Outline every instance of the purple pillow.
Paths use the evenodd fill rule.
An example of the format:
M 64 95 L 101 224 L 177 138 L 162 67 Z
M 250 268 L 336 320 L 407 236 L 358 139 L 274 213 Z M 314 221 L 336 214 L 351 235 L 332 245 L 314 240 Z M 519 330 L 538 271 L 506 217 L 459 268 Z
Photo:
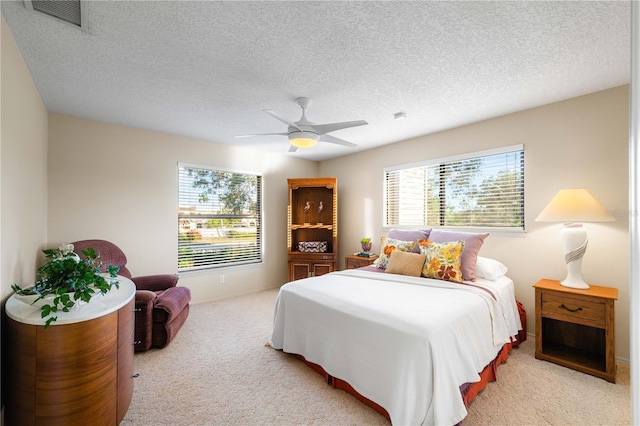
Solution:
M 461 267 L 463 278 L 463 280 L 471 281 L 475 281 L 476 278 L 475 273 L 478 253 L 482 246 L 484 241 L 489 234 L 490 233 L 469 233 L 442 231 L 434 229 L 430 231 L 429 240 L 438 243 L 442 243 L 461 240 L 465 241 L 464 248 L 461 257 Z
M 391 229 L 388 233 L 388 238 L 391 238 L 404 241 L 411 241 L 428 240 L 432 228 L 427 228 L 423 229 L 415 230 Z M 420 253 L 420 247 L 417 243 L 412 250 L 413 253 Z

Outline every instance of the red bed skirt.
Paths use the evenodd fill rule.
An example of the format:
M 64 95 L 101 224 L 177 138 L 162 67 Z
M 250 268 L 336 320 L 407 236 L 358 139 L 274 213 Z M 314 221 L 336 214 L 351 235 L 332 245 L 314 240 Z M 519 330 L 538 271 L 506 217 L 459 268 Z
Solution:
M 466 406 L 486 387 L 489 382 L 496 381 L 496 372 L 499 365 L 506 362 L 514 345 L 507 343 L 502 348 L 494 360 L 488 365 L 483 370 L 480 374 L 480 381 L 472 383 L 466 383 L 459 387 L 465 406 Z M 302 355 L 295 355 L 299 358 L 309 367 L 324 377 L 328 384 L 337 389 L 341 389 L 351 394 L 365 404 L 371 407 L 390 420 L 390 416 L 386 410 L 378 404 L 359 394 L 350 384 L 343 380 L 329 375 L 320 365 L 307 361 Z

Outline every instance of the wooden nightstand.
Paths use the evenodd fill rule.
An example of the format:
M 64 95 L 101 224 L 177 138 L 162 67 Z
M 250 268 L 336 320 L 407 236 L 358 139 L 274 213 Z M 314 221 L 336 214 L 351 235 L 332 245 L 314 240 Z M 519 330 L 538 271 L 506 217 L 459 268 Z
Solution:
M 346 263 L 346 269 L 354 269 L 370 265 L 379 257 L 376 255 L 371 255 L 370 257 L 366 257 L 354 255 L 348 255 L 345 257 Z
M 602 378 L 615 384 L 616 376 L 614 322 L 614 303 L 618 295 L 618 289 L 593 285 L 587 290 L 574 289 L 562 286 L 559 281 L 543 279 L 534 284 L 535 292 L 536 345 L 535 357 Z

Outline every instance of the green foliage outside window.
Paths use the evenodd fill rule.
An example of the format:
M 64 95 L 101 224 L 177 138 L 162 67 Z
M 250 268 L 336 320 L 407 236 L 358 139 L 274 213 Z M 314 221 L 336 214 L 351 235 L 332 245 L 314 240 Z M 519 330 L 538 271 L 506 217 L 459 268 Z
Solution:
M 261 261 L 261 224 L 260 220 L 261 180 L 260 176 L 207 168 L 179 166 L 179 215 L 178 254 L 180 271 L 255 262 Z

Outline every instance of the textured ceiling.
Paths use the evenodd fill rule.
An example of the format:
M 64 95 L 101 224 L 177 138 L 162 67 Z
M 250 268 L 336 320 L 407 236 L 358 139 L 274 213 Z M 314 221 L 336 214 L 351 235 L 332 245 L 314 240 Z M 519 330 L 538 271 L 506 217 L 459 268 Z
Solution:
M 89 1 L 87 31 L 25 8 L 22 2 L 0 1 L 0 7 L 49 111 L 316 160 L 322 160 L 629 83 L 630 51 L 630 2 L 402 2 L 394 1 L 336 2 Z M 261 110 L 271 109 L 295 122 L 301 114 L 294 100 L 301 95 L 313 99 L 306 118 L 317 123 L 366 119 L 370 125 L 337 131 L 331 135 L 359 144 L 356 149 L 323 143 L 314 148 L 288 153 L 288 142 L 284 135 L 237 139 L 233 135 L 252 133 L 286 132 L 286 126 Z M 393 114 L 406 111 L 407 119 L 394 121 Z

